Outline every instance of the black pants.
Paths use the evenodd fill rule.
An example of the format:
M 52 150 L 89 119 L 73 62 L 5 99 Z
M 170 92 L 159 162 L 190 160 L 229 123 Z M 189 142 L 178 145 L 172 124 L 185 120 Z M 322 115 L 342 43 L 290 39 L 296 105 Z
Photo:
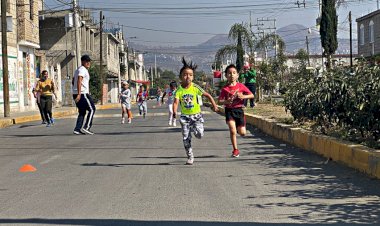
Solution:
M 53 118 L 52 115 L 52 96 L 45 96 L 41 95 L 40 99 L 40 103 L 42 111 L 43 111 L 44 117 L 47 123 L 51 123 L 52 122 L 51 119 Z
M 256 97 L 256 84 L 254 83 L 246 83 L 245 86 L 252 92 L 255 97 Z M 251 107 L 253 108 L 255 106 L 254 102 L 254 98 L 250 99 L 249 98 L 250 106 Z M 248 102 L 248 101 L 246 98 L 244 101 L 244 104 L 247 108 Z
M 88 94 L 81 94 L 81 96 L 80 100 L 76 105 L 78 109 L 79 114 L 78 115 L 76 125 L 74 131 L 79 131 L 83 128 L 87 130 L 91 128 L 93 120 L 94 114 L 96 110 L 94 103 L 90 95 Z M 83 126 L 83 124 L 85 116 L 87 111 L 88 111 L 86 122 Z M 73 96 L 74 100 L 75 100 L 78 95 L 79 94 L 74 94 Z
M 38 107 L 41 117 L 41 119 L 43 122 L 47 122 L 47 120 L 45 118 L 44 112 L 42 108 L 40 103 L 37 101 L 36 102 L 36 103 Z

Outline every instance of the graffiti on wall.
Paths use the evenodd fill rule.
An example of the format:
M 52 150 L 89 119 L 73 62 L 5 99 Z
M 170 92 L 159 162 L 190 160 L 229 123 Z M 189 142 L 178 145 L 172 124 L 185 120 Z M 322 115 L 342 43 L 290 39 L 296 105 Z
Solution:
M 8 61 L 8 73 L 9 93 L 9 98 L 10 103 L 17 103 L 19 102 L 17 89 L 18 91 L 17 82 L 17 59 L 9 56 Z M 0 56 L 0 102 L 2 105 L 4 101 L 3 96 L 3 72 L 2 59 Z

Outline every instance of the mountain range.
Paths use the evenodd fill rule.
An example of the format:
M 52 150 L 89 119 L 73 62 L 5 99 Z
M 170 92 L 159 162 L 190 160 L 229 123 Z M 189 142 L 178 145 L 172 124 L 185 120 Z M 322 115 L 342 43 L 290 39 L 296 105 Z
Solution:
M 218 49 L 233 42 L 226 35 L 216 35 L 205 42 L 194 46 L 170 47 L 165 47 L 159 46 L 155 47 L 136 44 L 131 41 L 130 43 L 130 47 L 140 52 L 144 52 L 144 62 L 147 67 L 154 66 L 155 60 L 158 67 L 164 70 L 179 71 L 181 64 L 181 57 L 184 56 L 194 62 L 199 66 L 199 70 L 202 70 L 207 73 L 211 71 L 211 66 L 214 61 L 215 55 Z M 304 26 L 299 24 L 293 24 L 277 29 L 276 32 L 284 40 L 286 47 L 286 55 L 295 55 L 300 48 L 307 49 L 306 42 L 306 36 L 308 37 L 310 54 L 321 54 L 322 50 L 319 32 L 311 30 Z M 338 48 L 335 54 L 349 54 L 350 43 L 350 39 L 338 38 Z M 357 41 L 356 38 L 353 42 L 353 52 L 357 53 Z M 273 54 L 273 50 L 269 51 L 269 55 Z

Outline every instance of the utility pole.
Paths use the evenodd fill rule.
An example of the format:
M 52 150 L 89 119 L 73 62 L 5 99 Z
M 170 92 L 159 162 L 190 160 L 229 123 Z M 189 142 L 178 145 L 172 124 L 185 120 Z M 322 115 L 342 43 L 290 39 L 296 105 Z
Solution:
M 151 65 L 150 67 L 150 75 L 152 84 L 152 88 L 154 88 L 154 83 L 153 70 Z
M 3 93 L 4 113 L 4 117 L 10 117 L 10 108 L 9 95 L 8 66 L 8 55 L 7 44 L 8 46 L 7 39 L 7 22 L 6 17 L 7 1 L 3 0 L 1 2 L 1 19 L 2 39 L 2 56 L 3 76 Z
M 350 63 L 351 73 L 353 69 L 353 62 L 352 47 L 352 15 L 350 10 L 349 15 L 349 22 L 350 38 Z
M 103 87 L 104 82 L 103 73 L 103 18 L 104 20 L 102 11 L 100 11 L 100 45 L 100 60 L 99 71 L 99 75 L 101 82 L 101 105 L 105 104 L 104 103 L 103 96 L 104 96 Z
M 155 56 L 155 64 L 154 62 L 155 70 L 155 76 L 157 79 L 157 70 L 156 57 L 156 53 Z
M 263 34 L 263 39 L 265 36 L 265 30 L 269 30 L 268 34 L 269 33 L 273 33 L 276 34 L 276 26 L 275 28 L 276 19 L 272 19 L 268 18 L 265 19 L 263 18 L 259 19 L 257 19 L 258 28 L 259 32 L 261 29 Z M 264 26 L 264 22 L 273 22 L 273 27 L 269 27 L 271 26 L 264 28 L 266 27 L 260 27 L 261 25 Z M 275 38 L 275 57 L 277 57 L 277 38 Z M 265 47 L 265 60 L 267 60 L 268 51 L 268 47 L 266 45 Z
M 74 20 L 75 34 L 75 38 L 76 54 L 77 68 L 81 66 L 81 59 L 80 61 L 81 55 L 81 51 L 80 38 L 79 27 L 80 29 L 79 14 L 79 8 L 77 2 L 77 0 L 73 0 L 73 10 Z
M 309 43 L 308 36 L 306 36 L 306 41 L 307 49 L 308 61 L 308 65 L 310 68 L 310 56 L 309 47 Z
M 277 59 L 277 47 L 278 43 L 277 42 L 276 27 L 276 19 L 273 19 L 274 27 L 274 31 L 275 37 L 274 35 L 275 41 L 275 59 Z

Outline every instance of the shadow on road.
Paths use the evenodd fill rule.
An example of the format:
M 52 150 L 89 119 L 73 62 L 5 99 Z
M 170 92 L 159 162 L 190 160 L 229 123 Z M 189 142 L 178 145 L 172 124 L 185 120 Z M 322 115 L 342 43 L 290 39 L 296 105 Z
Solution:
M 161 166 L 173 165 L 169 163 L 110 163 L 108 164 L 104 163 L 100 163 L 94 162 L 96 163 L 84 163 L 79 165 L 84 166 L 91 166 L 89 167 L 98 166 L 116 167 L 133 166 L 142 166 L 147 165 L 145 166 L 151 165 L 158 166 L 163 165 Z
M 245 153 L 251 157 L 247 164 L 263 165 L 267 168 L 275 169 L 267 173 L 261 173 L 262 176 L 273 177 L 266 185 L 274 189 L 264 195 L 258 197 L 273 201 L 262 204 L 255 204 L 255 196 L 249 196 L 245 198 L 253 200 L 249 207 L 269 209 L 277 207 L 304 209 L 303 213 L 291 215 L 288 217 L 297 221 L 315 223 L 327 223 L 332 222 L 349 223 L 372 224 L 380 225 L 380 180 L 373 179 L 366 175 L 345 166 L 332 161 L 326 163 L 326 159 L 316 154 L 294 147 L 274 138 L 264 135 L 258 129 L 249 128 L 255 139 L 249 146 L 251 147 L 256 145 L 260 147 L 254 149 L 250 149 Z M 311 222 L 310 219 L 316 219 L 316 214 L 323 217 Z M 328 200 L 323 203 L 318 200 Z M 274 203 L 273 200 L 279 200 Z
M 141 221 L 133 220 L 111 219 L 52 219 L 32 218 L 27 219 L 0 219 L 0 224 L 33 224 L 56 225 L 75 225 L 98 226 L 161 226 L 175 226 L 179 225 L 184 226 L 244 226 L 279 226 L 277 225 L 286 226 L 298 226 L 301 224 L 289 223 L 270 223 L 248 222 L 216 222 L 194 221 Z M 354 224 L 336 223 L 329 224 L 327 225 L 335 226 L 339 225 L 344 226 Z M 305 225 L 314 226 L 322 224 L 302 224 Z

